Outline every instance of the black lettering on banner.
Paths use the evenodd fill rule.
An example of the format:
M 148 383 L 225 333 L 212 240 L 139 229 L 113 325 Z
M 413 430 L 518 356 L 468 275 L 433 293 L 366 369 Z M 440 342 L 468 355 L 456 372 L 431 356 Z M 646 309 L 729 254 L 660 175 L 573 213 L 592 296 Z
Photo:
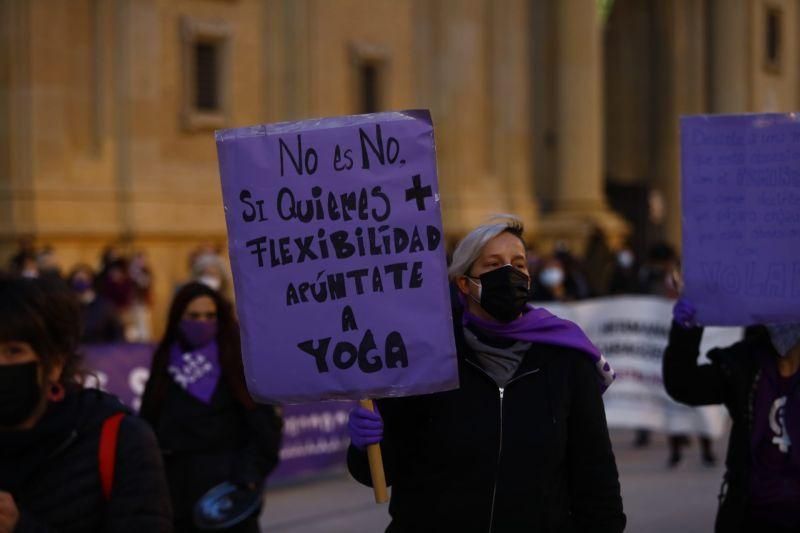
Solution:
M 343 217 L 344 221 L 349 221 L 353 219 L 350 215 L 350 211 L 355 211 L 357 207 L 357 198 L 355 192 L 351 192 L 349 193 L 345 193 L 340 195 L 341 201 L 341 205 Z
M 367 148 L 371 151 L 381 165 L 385 165 L 388 159 L 389 164 L 393 164 L 397 159 L 399 155 L 400 149 L 399 141 L 393 137 L 388 137 L 386 145 L 384 146 L 381 128 L 380 124 L 375 124 L 375 140 L 371 139 L 365 130 L 359 127 L 359 135 L 361 148 L 362 162 L 362 169 L 370 169 L 370 157 Z
M 373 208 L 371 212 L 374 220 L 378 222 L 382 222 L 386 220 L 390 215 L 391 211 L 391 205 L 388 197 L 382 190 L 380 186 L 374 186 L 371 192 L 372 197 L 381 199 L 385 205 L 383 212 L 381 215 L 378 214 L 377 209 Z
M 358 330 L 354 314 L 351 307 L 349 305 L 344 308 L 342 315 L 342 332 L 353 331 Z
M 397 368 L 398 365 L 403 368 L 407 368 L 409 364 L 407 352 L 403 339 L 399 332 L 393 331 L 387 337 L 385 345 L 385 355 L 387 368 Z
M 409 237 L 407 233 L 404 229 L 400 228 L 394 228 L 393 232 L 394 236 L 394 240 L 395 246 L 394 253 L 397 254 L 403 253 L 406 249 L 410 241 Z
M 297 175 L 304 175 L 304 169 L 307 174 L 312 175 L 316 172 L 318 164 L 318 157 L 315 149 L 309 148 L 303 155 L 302 139 L 302 135 L 296 135 L 297 145 L 297 151 L 294 155 L 291 150 L 281 137 L 279 138 L 280 166 L 282 178 L 285 174 L 284 159 L 284 154 L 287 155 Z
M 347 149 L 342 152 L 341 147 L 337 144 L 335 149 L 334 156 L 334 170 L 338 171 L 349 170 L 353 168 L 354 163 L 352 157 L 352 149 Z
M 346 370 L 354 366 L 357 361 L 359 370 L 365 373 L 374 373 L 384 368 L 384 362 L 381 358 L 381 354 L 376 353 L 377 347 L 372 330 L 367 330 L 361 340 L 357 349 L 353 343 L 346 341 L 339 341 L 334 347 L 332 355 L 333 365 L 339 369 Z M 399 332 L 394 331 L 389 333 L 385 341 L 383 356 L 386 368 L 407 368 L 409 364 L 407 350 L 403 339 Z M 315 363 L 319 373 L 325 373 L 330 370 L 326 358 L 332 338 L 328 337 L 319 340 L 316 346 L 313 340 L 304 341 L 297 345 L 302 351 L 314 357 Z
M 292 190 L 287 187 L 283 187 L 279 191 L 277 198 L 277 209 L 279 217 L 284 221 L 288 221 L 292 219 L 296 216 L 295 207 L 295 199 Z M 285 198 L 288 198 L 288 207 L 286 202 Z M 288 208 L 288 212 L 284 210 Z
M 263 268 L 263 254 L 267 249 L 263 245 L 267 240 L 267 236 L 249 240 L 245 243 L 248 248 L 255 247 L 251 250 L 251 254 L 257 255 L 258 266 Z
M 373 283 L 373 292 L 377 293 L 378 292 L 384 292 L 383 284 L 380 269 L 379 267 L 374 267 L 372 279 Z
M 247 201 L 252 197 L 252 195 L 249 190 L 245 189 L 240 192 L 239 200 L 248 207 L 250 211 L 243 211 L 242 215 L 244 222 L 251 222 L 255 220 L 257 216 L 256 213 L 256 209 L 255 205 Z
M 320 339 L 318 346 L 315 349 L 313 340 L 305 341 L 298 344 L 299 348 L 306 353 L 313 356 L 319 373 L 325 373 L 329 371 L 325 358 L 331 338 Z
M 438 248 L 438 247 L 441 242 L 441 232 L 435 226 L 429 225 L 427 227 L 428 250 L 432 251 Z
M 289 283 L 287 288 L 286 299 L 286 303 L 287 307 L 293 305 L 299 304 L 300 303 L 298 295 L 293 283 Z
M 395 264 L 386 265 L 384 268 L 386 274 L 393 274 L 394 288 L 397 290 L 402 289 L 403 285 L 403 274 L 408 268 L 408 263 L 393 263 Z
M 355 252 L 355 248 L 352 244 L 348 242 L 348 233 L 343 230 L 331 233 L 329 238 L 334 249 L 335 254 L 338 259 L 346 259 L 352 256 Z
M 377 347 L 371 330 L 367 330 L 359 346 L 358 359 L 359 369 L 365 373 L 373 373 L 382 369 L 383 365 L 379 355 L 376 353 L 372 359 L 367 358 L 370 351 L 376 350 Z
M 290 251 L 289 247 L 291 240 L 289 237 L 283 237 L 278 240 L 280 254 L 281 264 L 285 265 L 293 262 L 293 258 Z
M 358 295 L 364 294 L 363 278 L 369 274 L 369 270 L 365 268 L 352 271 L 346 273 L 346 277 L 354 280 L 356 285 L 356 291 Z
M 410 253 L 414 253 L 424 251 L 424 246 L 420 237 L 419 232 L 417 227 L 415 226 L 413 230 L 411 240 L 411 244 L 409 250 Z
M 420 288 L 423 282 L 422 269 L 422 262 L 414 262 L 413 264 L 409 282 L 409 288 Z
M 354 345 L 348 342 L 342 341 L 335 346 L 333 354 L 333 362 L 336 367 L 344 370 L 350 368 L 356 361 L 358 357 L 358 353 Z M 344 355 L 349 355 L 349 357 L 345 359 Z
M 329 274 L 327 277 L 329 292 L 331 300 L 335 300 L 346 296 L 346 285 L 344 273 L 337 273 L 335 274 Z
M 303 238 L 295 238 L 294 240 L 297 246 L 299 253 L 297 260 L 297 263 L 301 263 L 305 261 L 307 255 L 311 260 L 315 260 L 319 258 L 311 249 L 314 240 L 313 236 L 308 236 Z

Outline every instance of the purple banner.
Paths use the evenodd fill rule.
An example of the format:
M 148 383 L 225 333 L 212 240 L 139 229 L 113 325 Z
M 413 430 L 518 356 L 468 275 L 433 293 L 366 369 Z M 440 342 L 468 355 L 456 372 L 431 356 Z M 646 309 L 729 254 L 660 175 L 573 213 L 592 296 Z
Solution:
M 698 321 L 706 325 L 745 325 L 763 323 L 796 322 L 800 317 L 800 208 L 800 117 L 793 113 L 682 117 L 681 124 L 682 161 L 683 240 L 685 295 L 696 304 Z
M 283 438 L 279 465 L 270 477 L 270 481 L 290 481 L 319 474 L 329 470 L 343 468 L 349 443 L 347 428 L 348 412 L 355 406 L 354 402 L 344 401 L 285 406 L 282 410 L 284 422 Z M 138 411 L 149 374 L 150 362 L 155 346 L 148 344 L 112 344 L 108 345 L 92 345 L 83 347 L 85 366 L 90 373 L 85 386 L 99 388 L 117 396 L 127 405 Z
M 348 413 L 357 404 L 352 401 L 339 401 L 337 402 L 322 402 L 299 405 L 288 405 L 283 408 L 284 430 L 279 465 L 270 477 L 270 481 L 294 480 L 317 475 L 326 471 L 344 468 L 346 461 L 346 451 L 350 441 L 347 430 Z
M 405 111 L 256 126 L 217 132 L 217 147 L 248 388 L 257 401 L 282 404 L 321 400 L 413 395 L 455 388 L 458 383 L 437 180 L 433 129 L 428 111 Z
M 155 346 L 150 344 L 105 344 L 101 345 L 87 345 L 81 348 L 85 358 L 84 365 L 89 373 L 84 386 L 91 388 L 98 388 L 116 395 L 125 404 L 137 411 L 141 404 L 141 398 L 148 380 L 151 361 Z

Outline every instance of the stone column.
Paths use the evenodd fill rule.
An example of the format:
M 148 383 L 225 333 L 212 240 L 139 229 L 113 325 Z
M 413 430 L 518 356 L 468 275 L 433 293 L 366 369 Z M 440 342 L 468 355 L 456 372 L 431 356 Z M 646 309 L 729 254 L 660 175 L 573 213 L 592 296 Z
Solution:
M 703 3 L 692 0 L 656 0 L 655 7 L 659 47 L 657 51 L 658 73 L 656 84 L 659 89 L 659 109 L 656 121 L 656 156 L 653 188 L 662 196 L 664 207 L 663 233 L 659 237 L 680 248 L 681 243 L 680 168 L 680 139 L 679 116 L 707 113 L 707 77 L 708 68 L 706 10 Z
M 709 4 L 710 32 L 709 84 L 710 92 L 709 111 L 713 113 L 743 113 L 751 110 L 752 82 L 749 69 L 752 19 L 749 15 L 750 2 L 746 0 L 711 0 Z
M 31 5 L 21 0 L 0 3 L 0 85 L 3 89 L 0 93 L 0 258 L 4 265 L 8 254 L 16 249 L 18 238 L 25 236 L 32 236 L 36 234 L 34 177 L 33 166 L 33 93 L 31 85 L 31 61 L 34 35 L 31 31 L 32 24 Z
M 526 0 L 507 0 L 503 2 L 490 2 L 491 63 L 488 73 L 489 78 L 492 134 L 490 168 L 498 187 L 503 187 L 502 210 L 521 216 L 525 223 L 528 235 L 533 235 L 536 229 L 538 210 L 535 200 L 532 163 L 532 142 L 531 37 L 530 33 L 531 23 L 530 2 Z
M 556 67 L 558 72 L 557 115 L 557 173 L 555 211 L 542 223 L 542 237 L 545 243 L 563 239 L 574 251 L 580 253 L 595 227 L 600 227 L 610 246 L 616 246 L 628 232 L 627 224 L 608 208 L 604 194 L 603 125 L 603 102 L 602 29 L 595 0 L 558 0 L 556 14 L 558 39 Z

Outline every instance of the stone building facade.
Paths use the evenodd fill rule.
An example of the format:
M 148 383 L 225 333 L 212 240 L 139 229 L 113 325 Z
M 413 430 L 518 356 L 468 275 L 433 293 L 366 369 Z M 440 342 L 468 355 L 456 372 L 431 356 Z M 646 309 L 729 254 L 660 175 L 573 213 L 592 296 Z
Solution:
M 532 239 L 545 251 L 561 240 L 580 252 L 597 229 L 611 248 L 632 237 L 642 244 L 661 238 L 680 243 L 678 117 L 682 114 L 796 109 L 798 105 L 798 0 L 606 0 L 607 19 L 592 0 L 1 0 L 0 5 L 0 262 L 10 255 L 21 236 L 55 247 L 60 263 L 95 262 L 101 247 L 109 242 L 146 251 L 156 273 L 156 324 L 161 323 L 172 289 L 186 276 L 188 252 L 204 241 L 224 246 L 225 233 L 213 132 L 216 128 L 389 109 L 430 108 L 435 123 L 445 231 L 453 240 L 492 213 L 516 212 L 528 223 Z

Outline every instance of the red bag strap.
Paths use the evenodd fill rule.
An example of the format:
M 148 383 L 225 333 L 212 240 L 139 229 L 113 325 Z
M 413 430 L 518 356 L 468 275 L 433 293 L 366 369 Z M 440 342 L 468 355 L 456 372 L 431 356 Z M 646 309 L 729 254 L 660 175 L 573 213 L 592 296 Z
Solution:
M 102 492 L 106 501 L 110 500 L 113 483 L 116 453 L 118 435 L 120 424 L 125 415 L 121 412 L 108 417 L 103 423 L 100 440 L 98 456 L 99 460 L 99 468 Z

